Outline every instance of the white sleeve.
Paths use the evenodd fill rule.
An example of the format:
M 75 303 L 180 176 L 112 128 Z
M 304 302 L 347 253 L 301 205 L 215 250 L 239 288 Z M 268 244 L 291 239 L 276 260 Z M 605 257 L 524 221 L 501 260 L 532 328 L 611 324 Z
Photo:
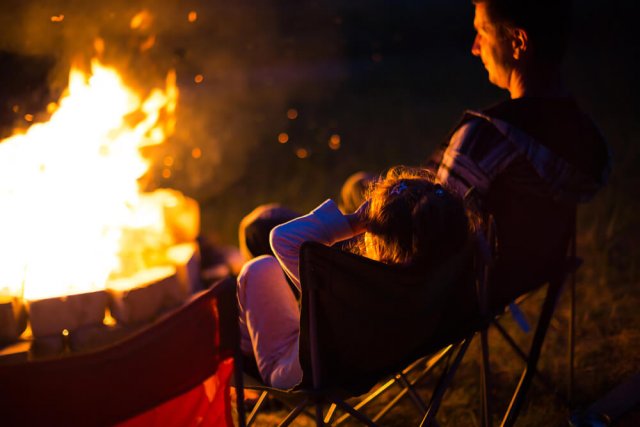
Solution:
M 296 218 L 284 224 L 279 225 L 272 230 L 270 236 L 270 242 L 275 255 L 285 272 L 292 280 L 297 288 L 300 289 L 299 268 L 299 258 L 301 245 L 308 240 L 328 245 L 356 236 L 347 220 L 332 200 L 328 199 L 307 215 Z

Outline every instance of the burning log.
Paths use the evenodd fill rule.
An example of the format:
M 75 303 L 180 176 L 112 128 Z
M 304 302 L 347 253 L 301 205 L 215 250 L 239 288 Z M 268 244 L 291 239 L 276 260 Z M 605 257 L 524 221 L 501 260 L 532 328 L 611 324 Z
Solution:
M 161 313 L 182 303 L 186 298 L 186 292 L 181 284 L 175 267 L 154 267 L 125 279 L 112 280 L 108 285 L 111 302 L 111 313 L 117 321 L 126 324 L 133 324 L 146 322 L 151 320 Z
M 28 301 L 27 306 L 31 327 L 34 337 L 59 336 L 64 330 L 73 331 L 82 326 L 97 325 L 102 323 L 108 303 L 108 295 L 104 290 L 86 293 L 39 300 Z
M 24 305 L 20 299 L 16 297 L 0 297 L 0 344 L 5 343 L 13 342 L 17 340 L 21 333 L 25 330 L 27 322 L 26 319 L 26 313 Z

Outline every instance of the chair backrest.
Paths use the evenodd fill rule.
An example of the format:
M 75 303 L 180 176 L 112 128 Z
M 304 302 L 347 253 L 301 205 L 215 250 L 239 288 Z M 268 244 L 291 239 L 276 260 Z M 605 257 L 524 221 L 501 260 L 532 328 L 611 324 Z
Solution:
M 391 266 L 313 242 L 307 242 L 302 246 L 300 268 L 302 292 L 300 347 L 300 358 L 303 369 L 302 388 L 308 387 L 341 389 L 355 395 L 365 392 L 384 376 L 398 371 L 417 358 L 446 344 L 448 339 L 457 340 L 463 335 L 448 336 L 440 330 L 450 324 L 451 315 L 445 311 L 455 309 L 454 299 L 461 289 L 475 301 L 475 274 L 473 266 L 473 250 L 469 247 L 439 267 L 428 271 L 414 267 Z
M 152 408 L 195 387 L 213 374 L 222 360 L 232 357 L 237 344 L 237 335 L 234 328 L 220 328 L 222 322 L 237 322 L 234 280 L 225 280 L 195 296 L 185 305 L 159 319 L 151 325 L 132 336 L 112 346 L 92 352 L 47 360 L 34 361 L 13 365 L 0 366 L 0 400 L 2 407 L 0 418 L 3 425 L 21 425 L 37 426 L 67 425 L 98 426 L 111 425 Z

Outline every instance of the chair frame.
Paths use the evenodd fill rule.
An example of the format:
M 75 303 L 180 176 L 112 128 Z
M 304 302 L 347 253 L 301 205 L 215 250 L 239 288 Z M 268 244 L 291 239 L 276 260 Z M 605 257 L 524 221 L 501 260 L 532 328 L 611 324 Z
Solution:
M 484 261 L 478 264 L 477 295 L 482 315 L 486 320 L 484 327 L 471 333 L 458 342 L 450 345 L 435 355 L 418 360 L 386 382 L 354 406 L 348 404 L 332 390 L 323 390 L 321 382 L 322 369 L 317 346 L 316 295 L 312 288 L 307 288 L 312 387 L 290 392 L 256 384 L 255 380 L 246 388 L 262 390 L 262 394 L 246 422 L 248 426 L 252 424 L 267 394 L 272 392 L 281 399 L 295 395 L 298 402 L 278 426 L 288 426 L 302 413 L 312 407 L 313 413 L 306 413 L 314 419 L 317 426 L 342 424 L 350 415 L 369 427 L 375 425 L 402 397 L 409 394 L 423 416 L 419 426 L 437 426 L 436 415 L 446 391 L 451 384 L 459 366 L 475 335 L 479 336 L 481 348 L 481 426 L 492 426 L 493 407 L 489 394 L 491 387 L 490 357 L 488 335 L 488 330 L 492 325 L 521 359 L 526 363 L 500 426 L 513 426 L 520 413 L 528 391 L 534 378 L 539 379 L 547 388 L 552 388 L 551 383 L 547 377 L 537 371 L 537 366 L 546 334 L 568 277 L 571 295 L 568 352 L 568 397 L 558 396 L 565 403 L 570 402 L 573 383 L 575 296 L 575 272 L 580 262 L 576 257 L 575 224 L 570 243 L 567 264 L 549 281 L 528 354 L 523 351 L 501 325 L 496 317 L 488 313 L 487 289 L 495 238 L 493 222 L 489 217 L 486 239 L 492 246 L 485 244 L 484 253 L 476 257 Z M 448 367 L 444 369 L 427 405 L 414 390 L 415 385 L 432 371 L 433 367 L 446 359 L 454 358 Z M 359 411 L 390 387 L 398 383 L 402 389 L 396 397 L 376 415 L 370 418 Z M 415 381 L 409 383 L 405 376 L 420 366 L 426 366 Z M 341 409 L 346 413 L 333 422 L 336 408 Z M 325 405 L 331 405 L 325 416 L 324 409 Z M 308 242 L 304 245 L 318 244 Z
M 513 426 L 520 413 L 528 391 L 534 378 L 539 379 L 546 388 L 551 390 L 567 407 L 571 407 L 571 399 L 574 378 L 575 320 L 575 300 L 576 272 L 582 261 L 576 256 L 576 214 L 574 217 L 566 262 L 558 272 L 549 280 L 528 355 L 521 349 L 515 341 L 501 325 L 496 317 L 491 318 L 488 327 L 481 329 L 480 334 L 482 355 L 481 368 L 482 426 L 491 426 L 493 414 L 489 396 L 491 374 L 489 360 L 488 329 L 492 325 L 512 349 L 525 363 L 520 379 L 514 391 L 510 402 L 501 422 L 501 426 Z M 570 302 L 570 310 L 568 340 L 568 380 L 567 395 L 564 396 L 554 390 L 550 380 L 536 369 L 546 335 L 557 304 L 567 281 L 569 282 Z M 490 262 L 485 262 L 485 278 L 479 291 L 479 296 L 481 303 L 481 309 L 485 310 L 483 314 L 487 315 L 487 291 Z M 495 225 L 492 217 L 488 217 L 487 239 L 491 246 L 491 253 L 495 248 Z

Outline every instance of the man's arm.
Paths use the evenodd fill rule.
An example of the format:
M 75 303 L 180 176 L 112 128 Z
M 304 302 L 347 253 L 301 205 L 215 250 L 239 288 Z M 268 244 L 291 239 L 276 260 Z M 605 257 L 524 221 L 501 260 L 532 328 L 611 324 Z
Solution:
M 486 195 L 492 182 L 498 174 L 506 168 L 518 155 L 509 142 L 491 123 L 479 118 L 474 118 L 461 125 L 452 136 L 437 168 L 436 179 L 450 188 L 462 197 L 473 187 L 480 195 Z

